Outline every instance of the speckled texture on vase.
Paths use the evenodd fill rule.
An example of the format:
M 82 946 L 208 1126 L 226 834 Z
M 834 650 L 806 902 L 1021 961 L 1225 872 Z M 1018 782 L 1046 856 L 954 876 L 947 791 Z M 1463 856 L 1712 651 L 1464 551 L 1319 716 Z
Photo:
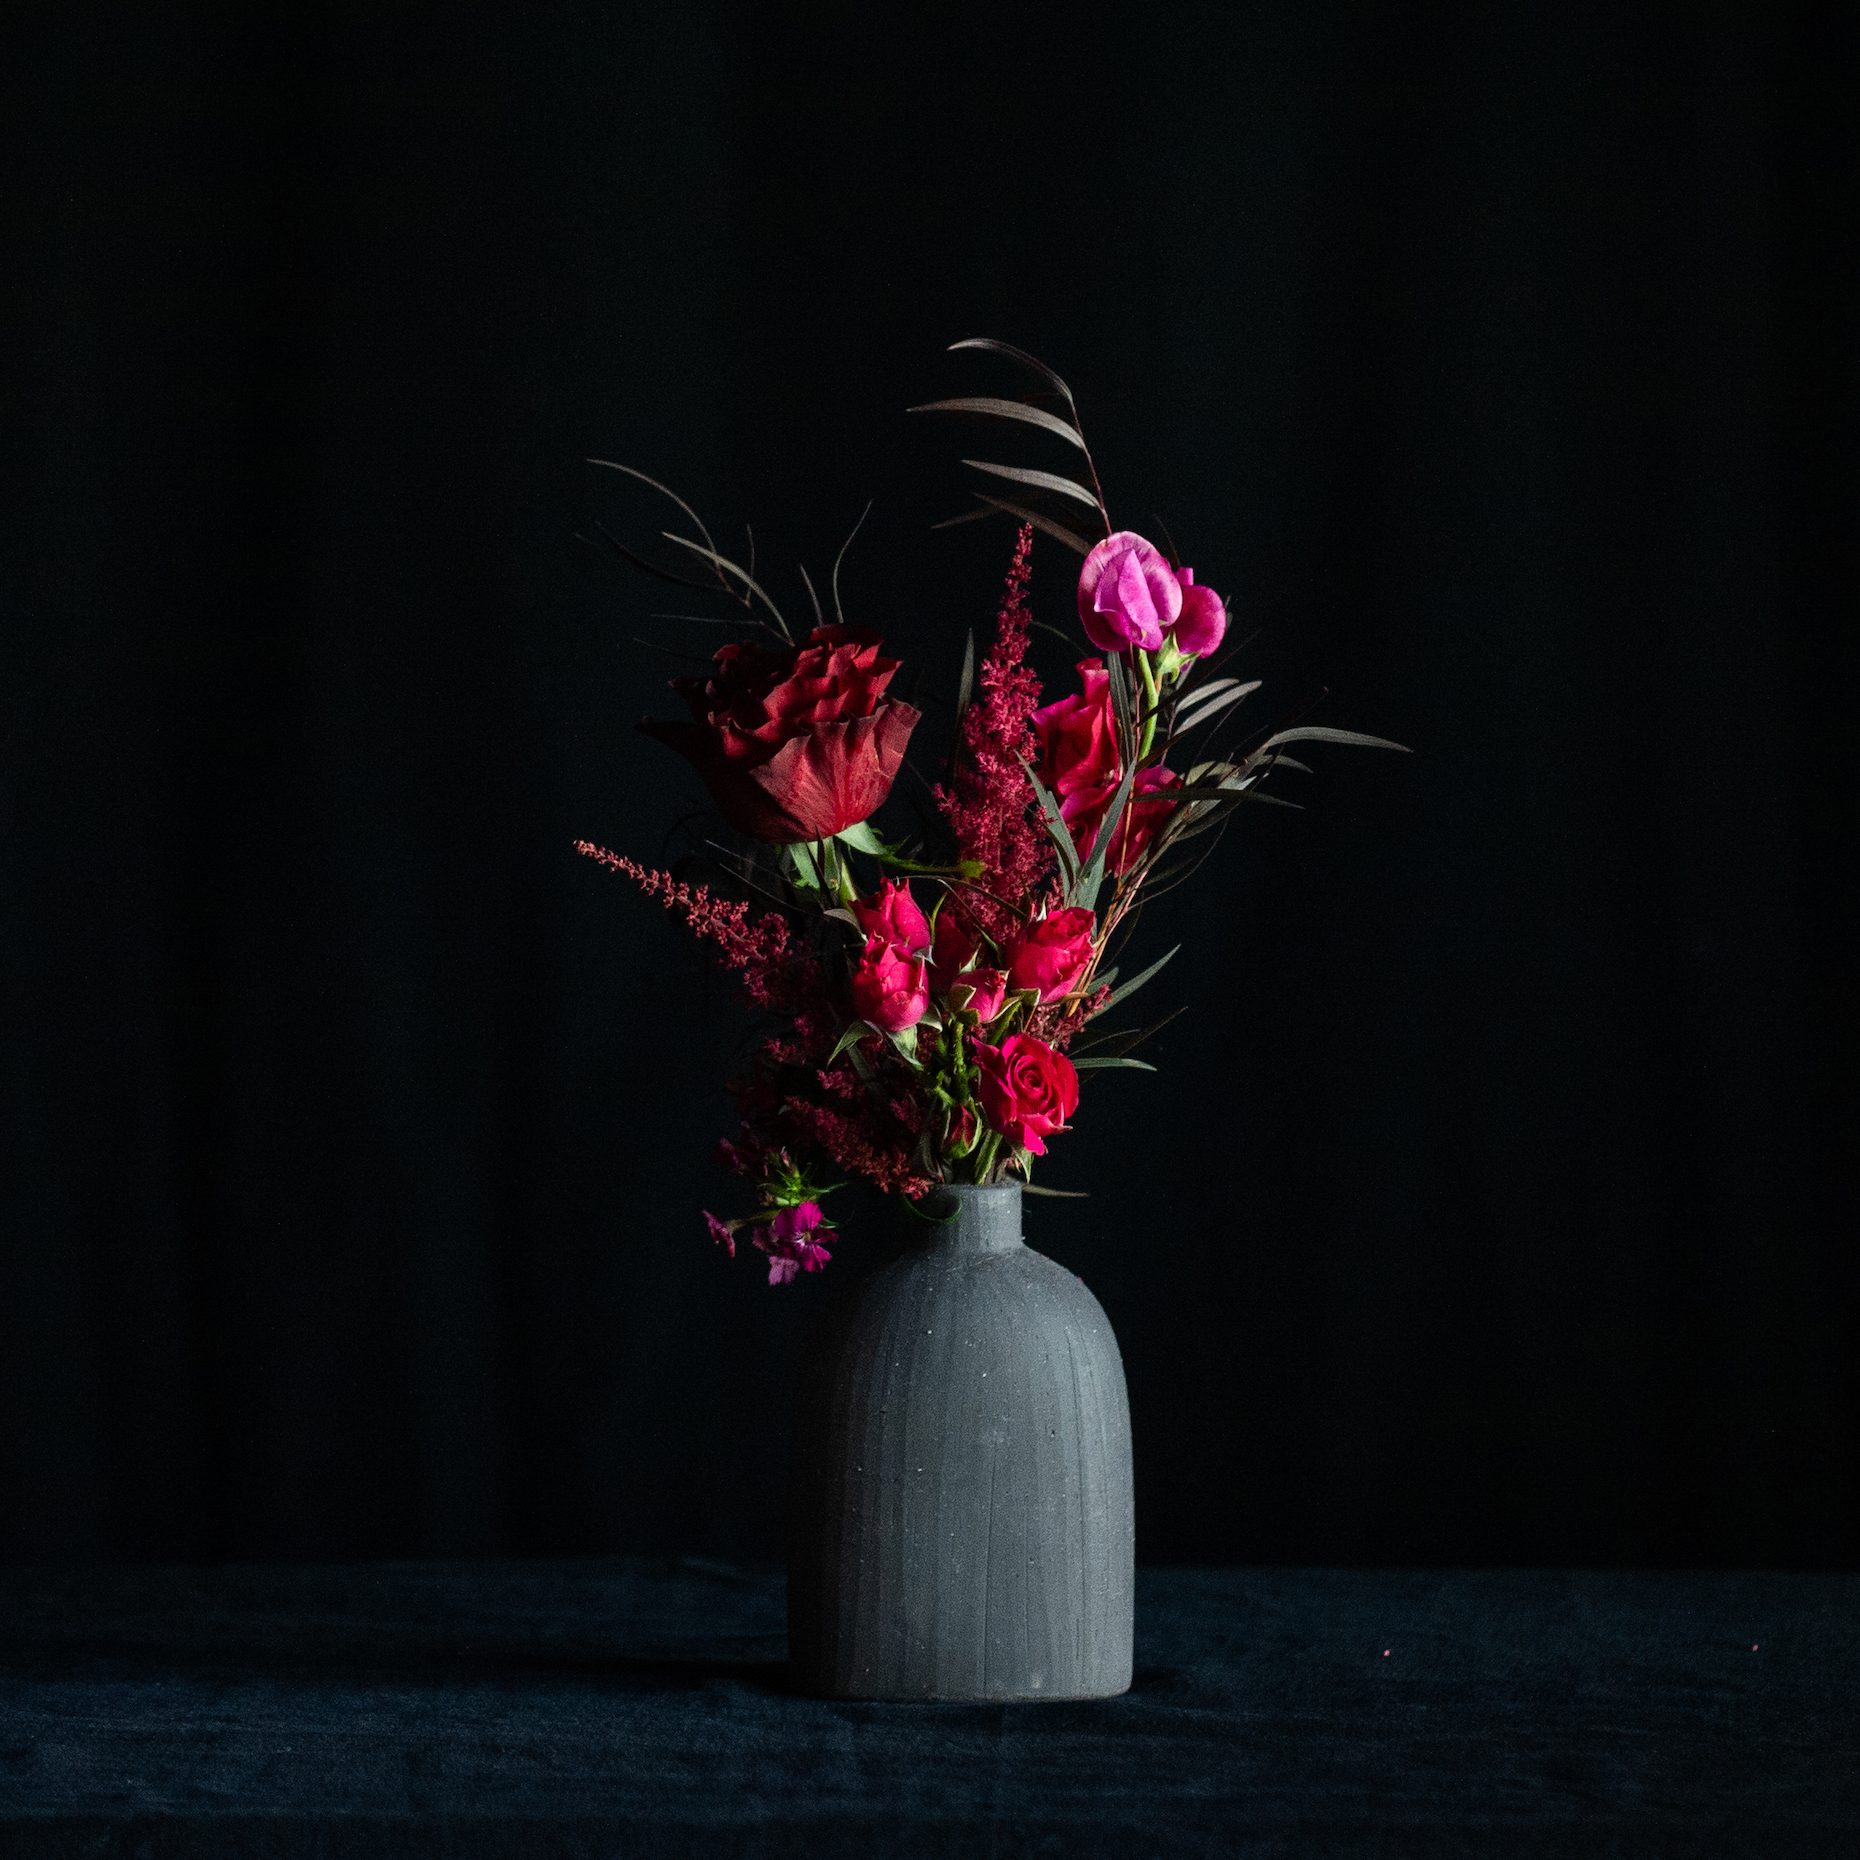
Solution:
M 904 1250 L 850 1291 L 813 1338 L 798 1383 L 792 1471 L 788 1595 L 791 1678 L 800 1689 L 825 1696 L 884 1699 L 1010 1700 L 1109 1697 L 1127 1690 L 1131 1675 L 1134 1523 L 1129 1415 L 1121 1357 L 1104 1311 L 1077 1276 L 1022 1243 L 1020 1186 L 941 1188 L 920 1205 L 946 1225 L 907 1217 Z

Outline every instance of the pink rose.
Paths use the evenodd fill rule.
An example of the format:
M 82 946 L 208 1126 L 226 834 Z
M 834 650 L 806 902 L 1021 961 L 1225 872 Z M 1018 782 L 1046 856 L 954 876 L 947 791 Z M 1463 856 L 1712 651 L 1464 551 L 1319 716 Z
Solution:
M 928 921 L 912 897 L 908 883 L 884 879 L 873 899 L 854 901 L 850 908 L 867 936 L 879 936 L 901 953 L 920 954 L 930 949 L 931 937 Z
M 1153 651 L 1161 647 L 1164 635 L 1174 626 L 1183 606 L 1183 586 L 1161 552 L 1135 532 L 1119 531 L 1100 542 L 1088 553 L 1081 571 L 1077 598 L 1080 617 L 1089 640 L 1103 651 L 1113 652 L 1135 647 Z
M 1108 674 L 1101 659 L 1092 658 L 1077 663 L 1083 691 L 1035 711 L 1030 720 L 1040 745 L 1040 777 L 1045 786 L 1060 800 L 1081 789 L 1092 789 L 1117 780 L 1120 768 Z
M 950 982 L 947 992 L 952 1009 L 974 1011 L 984 1028 L 1001 1013 L 1009 988 L 1009 979 L 1006 970 L 976 967 L 961 972 Z
M 938 919 L 931 961 L 931 985 L 938 994 L 946 994 L 961 971 L 975 959 L 982 947 L 979 937 L 950 907 L 945 906 Z
M 1154 796 L 1181 783 L 1180 775 L 1158 764 L 1138 772 L 1106 858 L 1106 871 L 1114 877 L 1120 876 L 1145 853 L 1156 831 L 1166 822 L 1175 805 Z M 1062 800 L 1061 810 L 1083 860 L 1090 858 L 1099 828 L 1115 792 L 1115 782 L 1092 791 L 1079 791 Z
M 928 1009 L 929 993 L 926 965 L 921 959 L 906 957 L 879 936 L 869 937 L 864 954 L 852 975 L 850 989 L 855 1014 L 886 1033 L 898 1033 L 915 1025 Z
M 1019 940 L 1006 951 L 1009 985 L 1013 990 L 1036 990 L 1040 1005 L 1049 1005 L 1069 994 L 1082 978 L 1093 957 L 1094 912 L 1076 907 L 1062 910 L 1029 925 Z
M 1071 1063 L 1044 1043 L 1023 1033 L 1010 1036 L 998 1049 L 977 1042 L 972 1049 L 980 1070 L 979 1091 L 982 1110 L 991 1127 L 1034 1155 L 1045 1155 L 1044 1138 L 1059 1133 L 1078 1104 L 1078 1078 Z
M 1174 637 L 1178 650 L 1185 655 L 1203 656 L 1217 649 L 1226 631 L 1227 618 L 1223 601 L 1211 588 L 1195 585 L 1193 568 L 1184 567 L 1176 572 L 1182 588 L 1182 608 L 1174 630 Z
M 814 1201 L 804 1201 L 796 1207 L 779 1211 L 768 1226 L 755 1230 L 751 1243 L 770 1257 L 769 1284 L 774 1287 L 792 1281 L 800 1271 L 817 1272 L 831 1259 L 829 1251 L 816 1234 L 832 1235 L 833 1229 L 825 1226 L 823 1212 Z

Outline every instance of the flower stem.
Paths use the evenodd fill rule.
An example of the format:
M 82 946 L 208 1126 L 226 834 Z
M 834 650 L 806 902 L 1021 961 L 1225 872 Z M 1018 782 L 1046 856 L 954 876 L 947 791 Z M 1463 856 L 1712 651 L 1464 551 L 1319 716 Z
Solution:
M 1154 740 L 1159 709 L 1159 690 L 1150 653 L 1138 648 L 1133 653 L 1146 695 L 1147 705 L 1138 754 L 1139 763 L 1149 754 Z

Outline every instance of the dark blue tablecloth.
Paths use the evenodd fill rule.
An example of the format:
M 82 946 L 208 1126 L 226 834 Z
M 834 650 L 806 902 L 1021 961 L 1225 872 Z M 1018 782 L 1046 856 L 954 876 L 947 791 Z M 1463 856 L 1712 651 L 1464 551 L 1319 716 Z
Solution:
M 1810 1574 L 1153 1570 L 1139 1576 L 1136 1684 L 1126 1698 L 1090 1704 L 907 1706 L 817 1702 L 785 1689 L 781 1577 L 700 1560 L 0 1573 L 0 1854 L 97 1856 L 466 1855 L 1839 1855 L 1860 1857 L 1860 1577 Z

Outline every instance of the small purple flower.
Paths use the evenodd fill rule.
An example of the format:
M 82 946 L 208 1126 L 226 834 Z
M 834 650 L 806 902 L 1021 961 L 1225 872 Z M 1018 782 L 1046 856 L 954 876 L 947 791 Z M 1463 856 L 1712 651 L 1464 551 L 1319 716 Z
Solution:
M 1119 531 L 1097 544 L 1086 557 L 1078 587 L 1078 608 L 1085 633 L 1099 649 L 1114 653 L 1134 646 L 1151 651 L 1161 648 L 1164 635 L 1174 626 L 1183 606 L 1183 587 L 1161 552 L 1135 532 Z
M 1182 590 L 1182 606 L 1174 635 L 1178 650 L 1185 655 L 1204 656 L 1219 647 L 1228 623 L 1222 599 L 1211 588 L 1195 585 L 1193 568 L 1183 567 L 1177 573 Z
M 774 1286 L 789 1283 L 802 1271 L 817 1272 L 829 1261 L 828 1247 L 811 1237 L 823 1227 L 824 1217 L 817 1203 L 806 1201 L 793 1208 L 780 1210 L 767 1227 L 758 1228 L 752 1237 L 752 1244 L 770 1257 L 769 1284 Z
M 721 1221 L 705 1209 L 704 1216 L 713 1242 L 723 1245 L 731 1258 L 735 1257 L 734 1224 Z

